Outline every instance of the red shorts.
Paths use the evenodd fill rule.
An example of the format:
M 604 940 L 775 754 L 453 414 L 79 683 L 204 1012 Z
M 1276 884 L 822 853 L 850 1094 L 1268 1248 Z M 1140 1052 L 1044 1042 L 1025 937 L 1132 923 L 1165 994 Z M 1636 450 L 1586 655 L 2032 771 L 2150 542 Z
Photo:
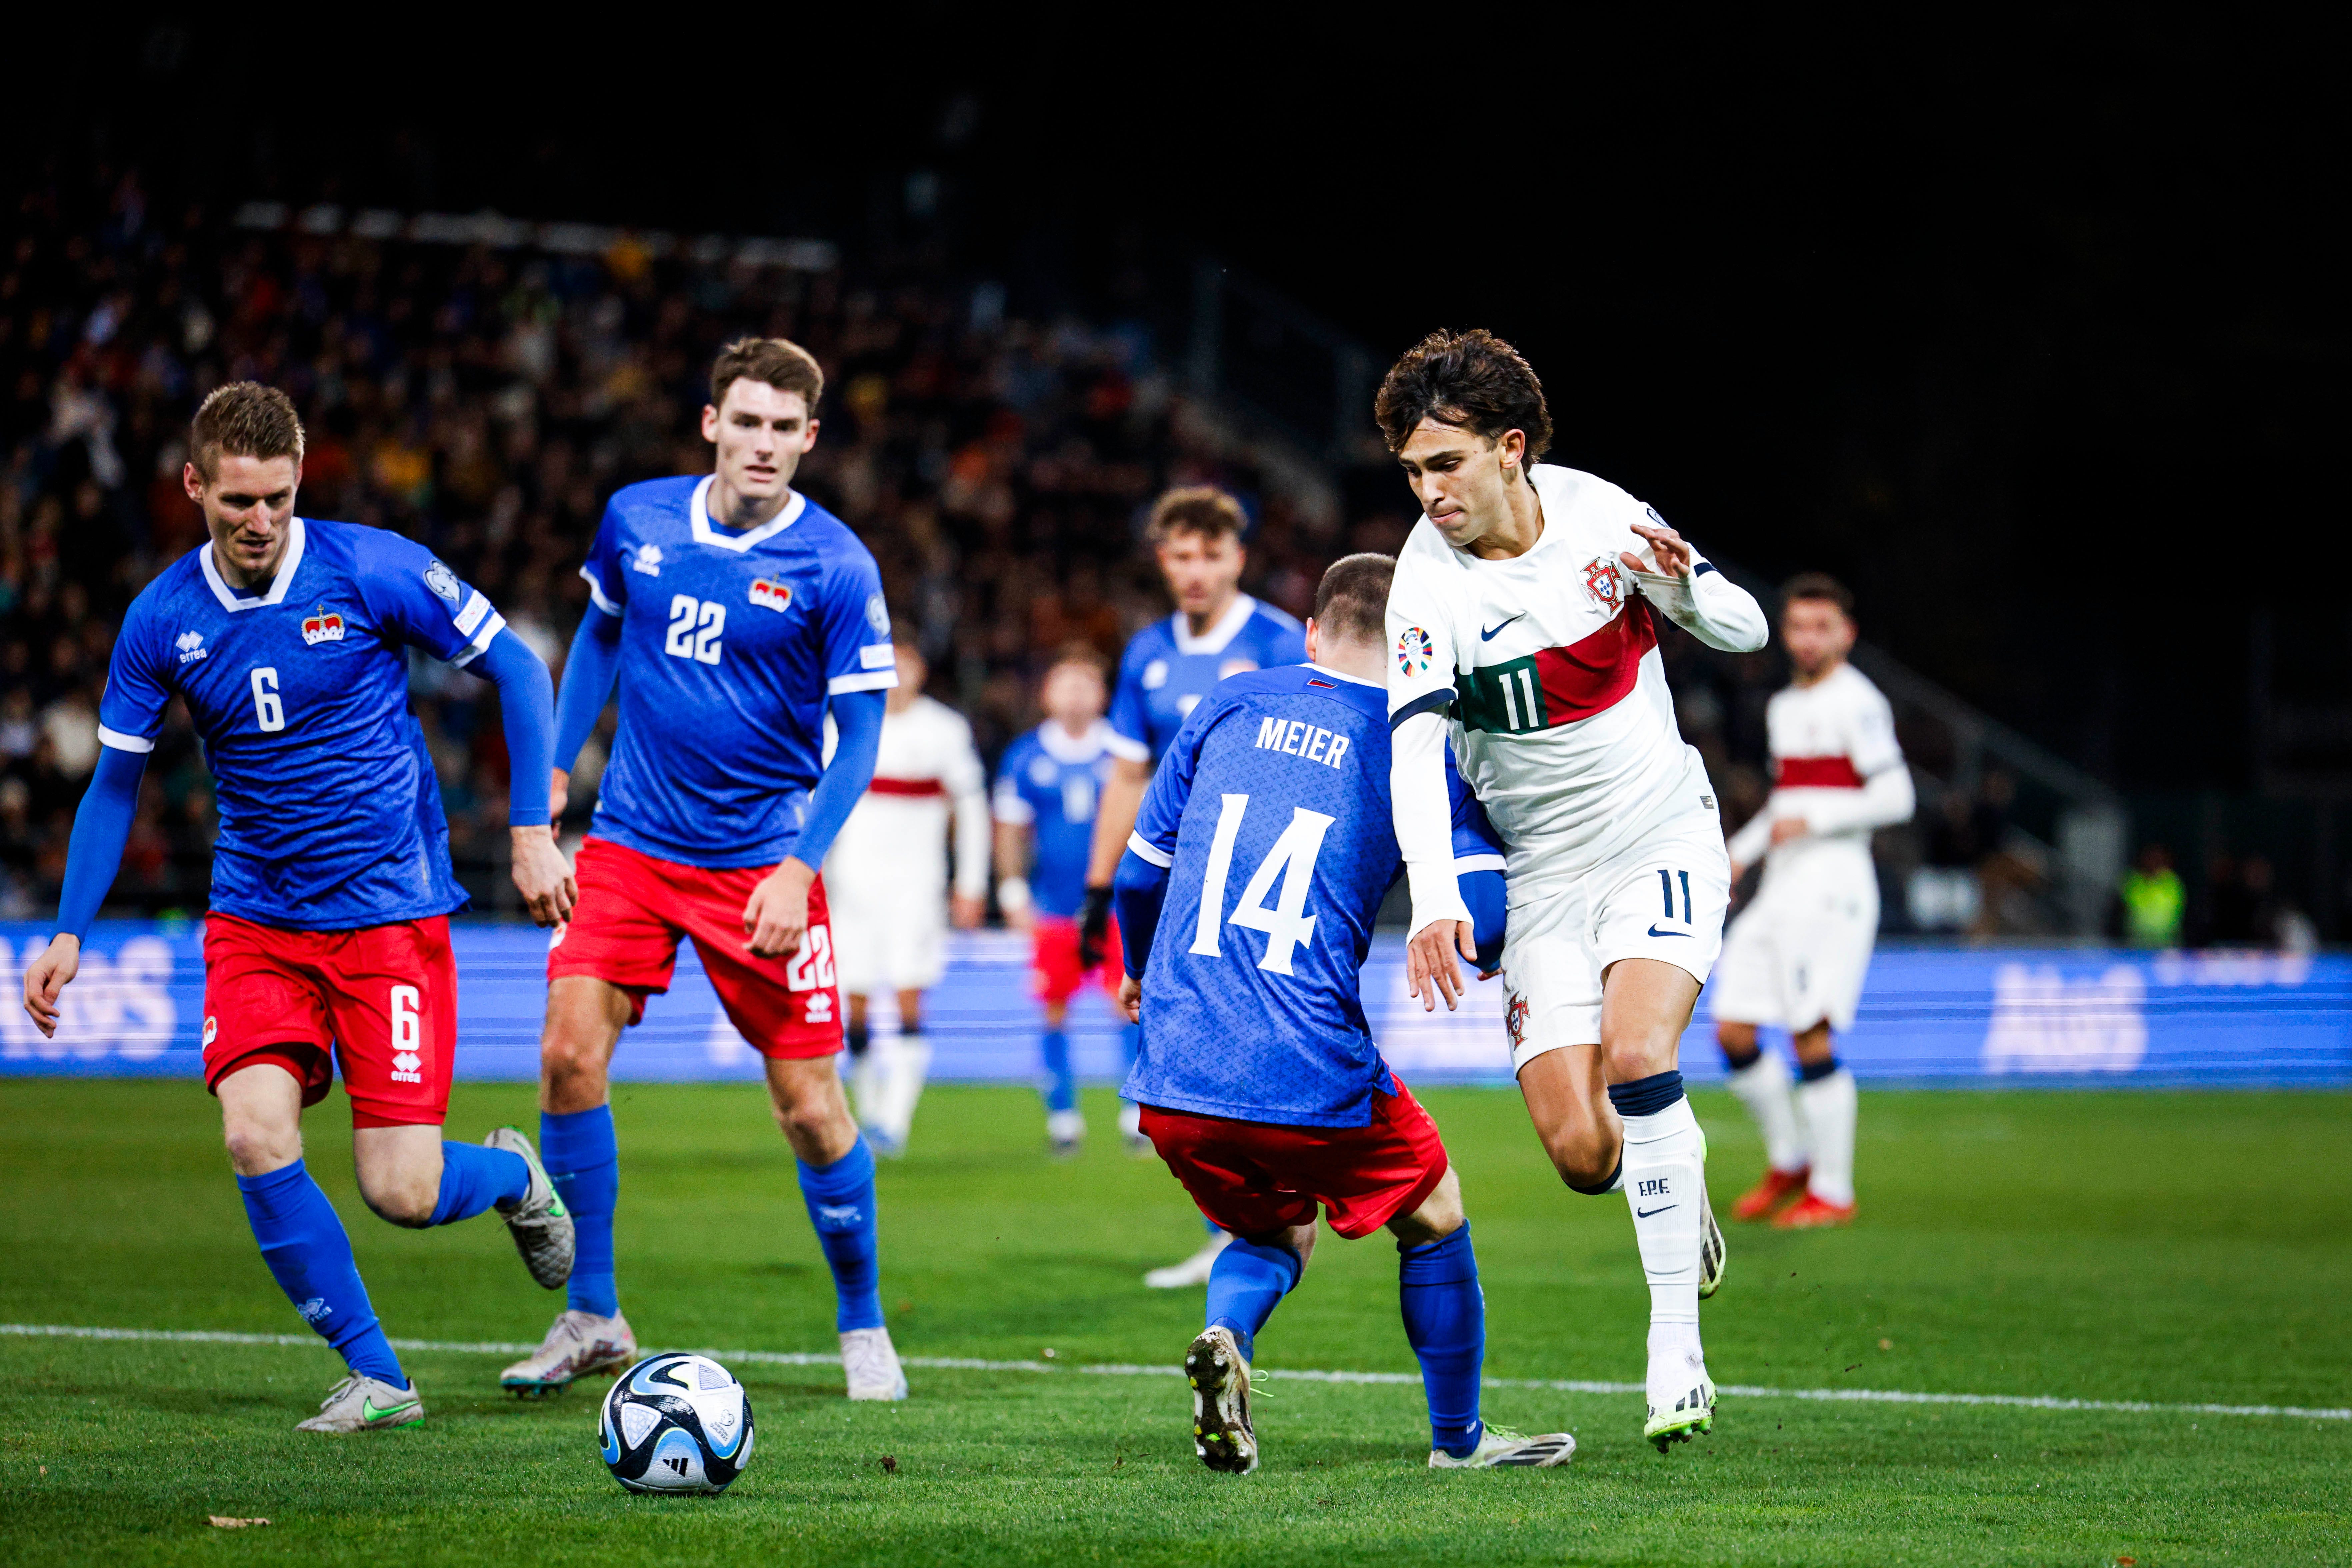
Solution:
M 1033 980 L 1037 998 L 1050 1004 L 1066 1004 L 1092 979 L 1115 994 L 1124 973 L 1117 921 L 1111 921 L 1106 937 L 1103 960 L 1091 973 L 1082 967 L 1079 952 L 1079 928 L 1075 919 L 1040 914 L 1033 930 Z
M 1421 1206 L 1443 1178 L 1449 1163 L 1435 1125 L 1401 1079 L 1396 1096 L 1374 1092 L 1370 1124 L 1360 1129 L 1291 1126 L 1217 1118 L 1143 1106 L 1140 1128 L 1207 1218 L 1234 1235 L 1251 1237 L 1315 1222 L 1319 1204 L 1338 1235 L 1354 1240 Z
M 753 889 L 773 868 L 705 869 L 652 857 L 593 836 L 584 841 L 575 860 L 579 897 L 570 920 L 551 939 L 548 978 L 582 975 L 603 980 L 633 994 L 632 1026 L 643 1020 L 646 996 L 668 989 L 680 936 L 690 937 L 728 1016 L 746 1040 L 765 1058 L 802 1059 L 834 1056 L 843 1046 L 842 1015 L 826 899 L 821 877 L 810 887 L 807 932 L 798 952 L 782 958 L 758 958 L 746 950 L 742 914 Z
M 324 1099 L 339 1064 L 356 1127 L 439 1125 L 446 1119 L 457 1021 L 457 981 L 446 916 L 347 931 L 313 932 L 270 927 L 215 911 L 205 922 L 205 987 L 203 1056 L 206 1087 L 216 1093 L 219 1081 L 233 1070 L 264 1062 L 280 1065 L 300 1083 L 306 1108 Z

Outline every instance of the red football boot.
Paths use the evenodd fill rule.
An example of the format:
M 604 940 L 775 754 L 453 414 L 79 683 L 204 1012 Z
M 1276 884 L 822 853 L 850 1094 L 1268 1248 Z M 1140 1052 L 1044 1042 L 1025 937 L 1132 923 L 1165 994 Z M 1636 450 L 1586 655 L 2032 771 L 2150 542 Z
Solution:
M 1801 1200 L 1778 1215 L 1772 1222 L 1776 1228 L 1822 1228 L 1845 1226 L 1854 1219 L 1856 1206 L 1833 1205 L 1808 1193 Z
M 1735 1219 L 1741 1222 L 1755 1222 L 1768 1218 L 1780 1205 L 1804 1192 L 1810 1173 L 1806 1167 L 1788 1172 L 1769 1168 L 1762 1180 L 1736 1203 L 1733 1212 Z

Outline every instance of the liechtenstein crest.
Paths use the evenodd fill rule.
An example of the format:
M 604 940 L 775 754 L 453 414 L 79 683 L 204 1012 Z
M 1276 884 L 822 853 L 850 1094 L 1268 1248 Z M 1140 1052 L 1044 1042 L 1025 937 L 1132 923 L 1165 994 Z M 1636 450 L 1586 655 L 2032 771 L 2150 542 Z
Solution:
M 1613 613 L 1621 606 L 1623 589 L 1621 569 L 1616 562 L 1605 555 L 1595 557 L 1583 567 L 1583 580 L 1586 590 L 1596 602 Z
M 793 599 L 793 590 L 789 583 L 765 578 L 753 580 L 749 591 L 749 597 L 751 604 L 780 612 L 787 610 Z
M 301 632 L 306 644 L 314 647 L 322 642 L 340 642 L 345 636 L 345 621 L 339 612 L 327 611 L 321 605 L 301 622 Z

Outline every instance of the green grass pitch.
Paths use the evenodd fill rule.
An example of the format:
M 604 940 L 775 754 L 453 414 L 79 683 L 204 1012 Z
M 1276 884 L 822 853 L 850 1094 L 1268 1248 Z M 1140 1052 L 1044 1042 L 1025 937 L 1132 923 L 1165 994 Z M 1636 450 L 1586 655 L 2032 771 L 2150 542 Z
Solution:
M 0 1337 L 0 1562 L 1103 1563 L 2273 1563 L 2352 1562 L 2352 1421 L 2296 1416 L 1724 1397 L 1715 1434 L 1662 1458 L 1641 1442 L 1638 1394 L 1491 1388 L 1489 1419 L 1578 1434 L 1578 1458 L 1561 1471 L 1430 1474 L 1418 1386 L 1283 1380 L 1283 1368 L 1408 1372 L 1389 1241 L 1327 1242 L 1261 1341 L 1263 1469 L 1243 1480 L 1207 1474 L 1192 1458 L 1178 1377 L 1087 1375 L 1086 1363 L 1175 1363 L 1199 1321 L 1200 1292 L 1146 1292 L 1137 1275 L 1195 1246 L 1199 1226 L 1164 1171 L 1118 1150 L 1108 1095 L 1088 1098 L 1097 1140 L 1076 1163 L 1045 1158 L 1034 1098 L 1012 1089 L 937 1088 L 924 1101 L 913 1152 L 881 1175 L 885 1302 L 905 1354 L 1044 1362 L 1052 1372 L 917 1369 L 904 1406 L 848 1405 L 835 1369 L 740 1363 L 760 1426 L 755 1461 L 719 1500 L 632 1499 L 604 1473 L 592 1434 L 598 1388 L 526 1405 L 499 1393 L 495 1353 L 408 1353 L 431 1417 L 408 1432 L 337 1440 L 291 1432 L 341 1368 L 324 1347 Z M 1843 1234 L 1734 1230 L 1727 1288 L 1704 1311 L 1711 1369 L 1723 1384 L 2334 1408 L 2352 1405 L 2352 1098 L 2337 1095 L 1864 1093 L 1859 1226 Z M 13 1081 L 1 1088 L 0 1319 L 11 1323 L 300 1333 L 247 1237 L 208 1099 L 191 1083 Z M 828 1351 L 832 1294 L 782 1146 L 755 1086 L 637 1086 L 621 1089 L 623 1301 L 648 1347 Z M 1647 1302 L 1622 1200 L 1578 1199 L 1549 1176 L 1514 1094 L 1465 1089 L 1427 1095 L 1462 1172 L 1488 1298 L 1491 1377 L 1638 1382 Z M 346 1217 L 378 1310 L 395 1337 L 534 1342 L 560 1299 L 531 1289 L 494 1219 L 430 1234 L 394 1231 L 356 1202 L 340 1095 L 310 1116 L 314 1166 Z M 1757 1142 L 1727 1097 L 1700 1095 L 1719 1208 L 1756 1173 Z M 534 1122 L 527 1086 L 463 1085 L 452 1133 Z M 270 1518 L 268 1528 L 215 1530 L 213 1515 Z

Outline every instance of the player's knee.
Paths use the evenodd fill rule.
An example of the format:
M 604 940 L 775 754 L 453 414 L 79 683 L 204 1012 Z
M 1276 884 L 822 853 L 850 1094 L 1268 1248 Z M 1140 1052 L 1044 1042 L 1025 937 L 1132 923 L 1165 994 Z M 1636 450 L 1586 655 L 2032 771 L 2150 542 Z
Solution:
M 439 1188 L 439 1171 L 426 1172 L 401 1169 L 394 1172 L 362 1172 L 360 1184 L 362 1199 L 373 1214 L 393 1224 L 410 1228 L 422 1228 L 430 1225 L 436 1206 Z
M 591 1108 L 603 1102 L 606 1086 L 606 1065 L 609 1053 L 598 1044 L 565 1028 L 551 1028 L 541 1042 L 541 1081 L 548 1092 L 549 1109 L 559 1111 Z M 571 1103 L 584 1099 L 584 1104 Z
M 1717 1026 L 1717 1042 L 1727 1054 L 1742 1055 L 1753 1052 L 1756 1047 L 1757 1030 L 1755 1025 L 1719 1020 Z
M 299 1127 L 280 1125 L 271 1121 L 231 1114 L 224 1120 L 224 1140 L 233 1170 L 239 1175 L 257 1176 L 285 1167 L 301 1156 Z
M 1613 1177 L 1622 1152 L 1621 1141 L 1598 1128 L 1554 1134 L 1545 1137 L 1546 1151 L 1564 1184 L 1580 1191 L 1598 1189 Z

